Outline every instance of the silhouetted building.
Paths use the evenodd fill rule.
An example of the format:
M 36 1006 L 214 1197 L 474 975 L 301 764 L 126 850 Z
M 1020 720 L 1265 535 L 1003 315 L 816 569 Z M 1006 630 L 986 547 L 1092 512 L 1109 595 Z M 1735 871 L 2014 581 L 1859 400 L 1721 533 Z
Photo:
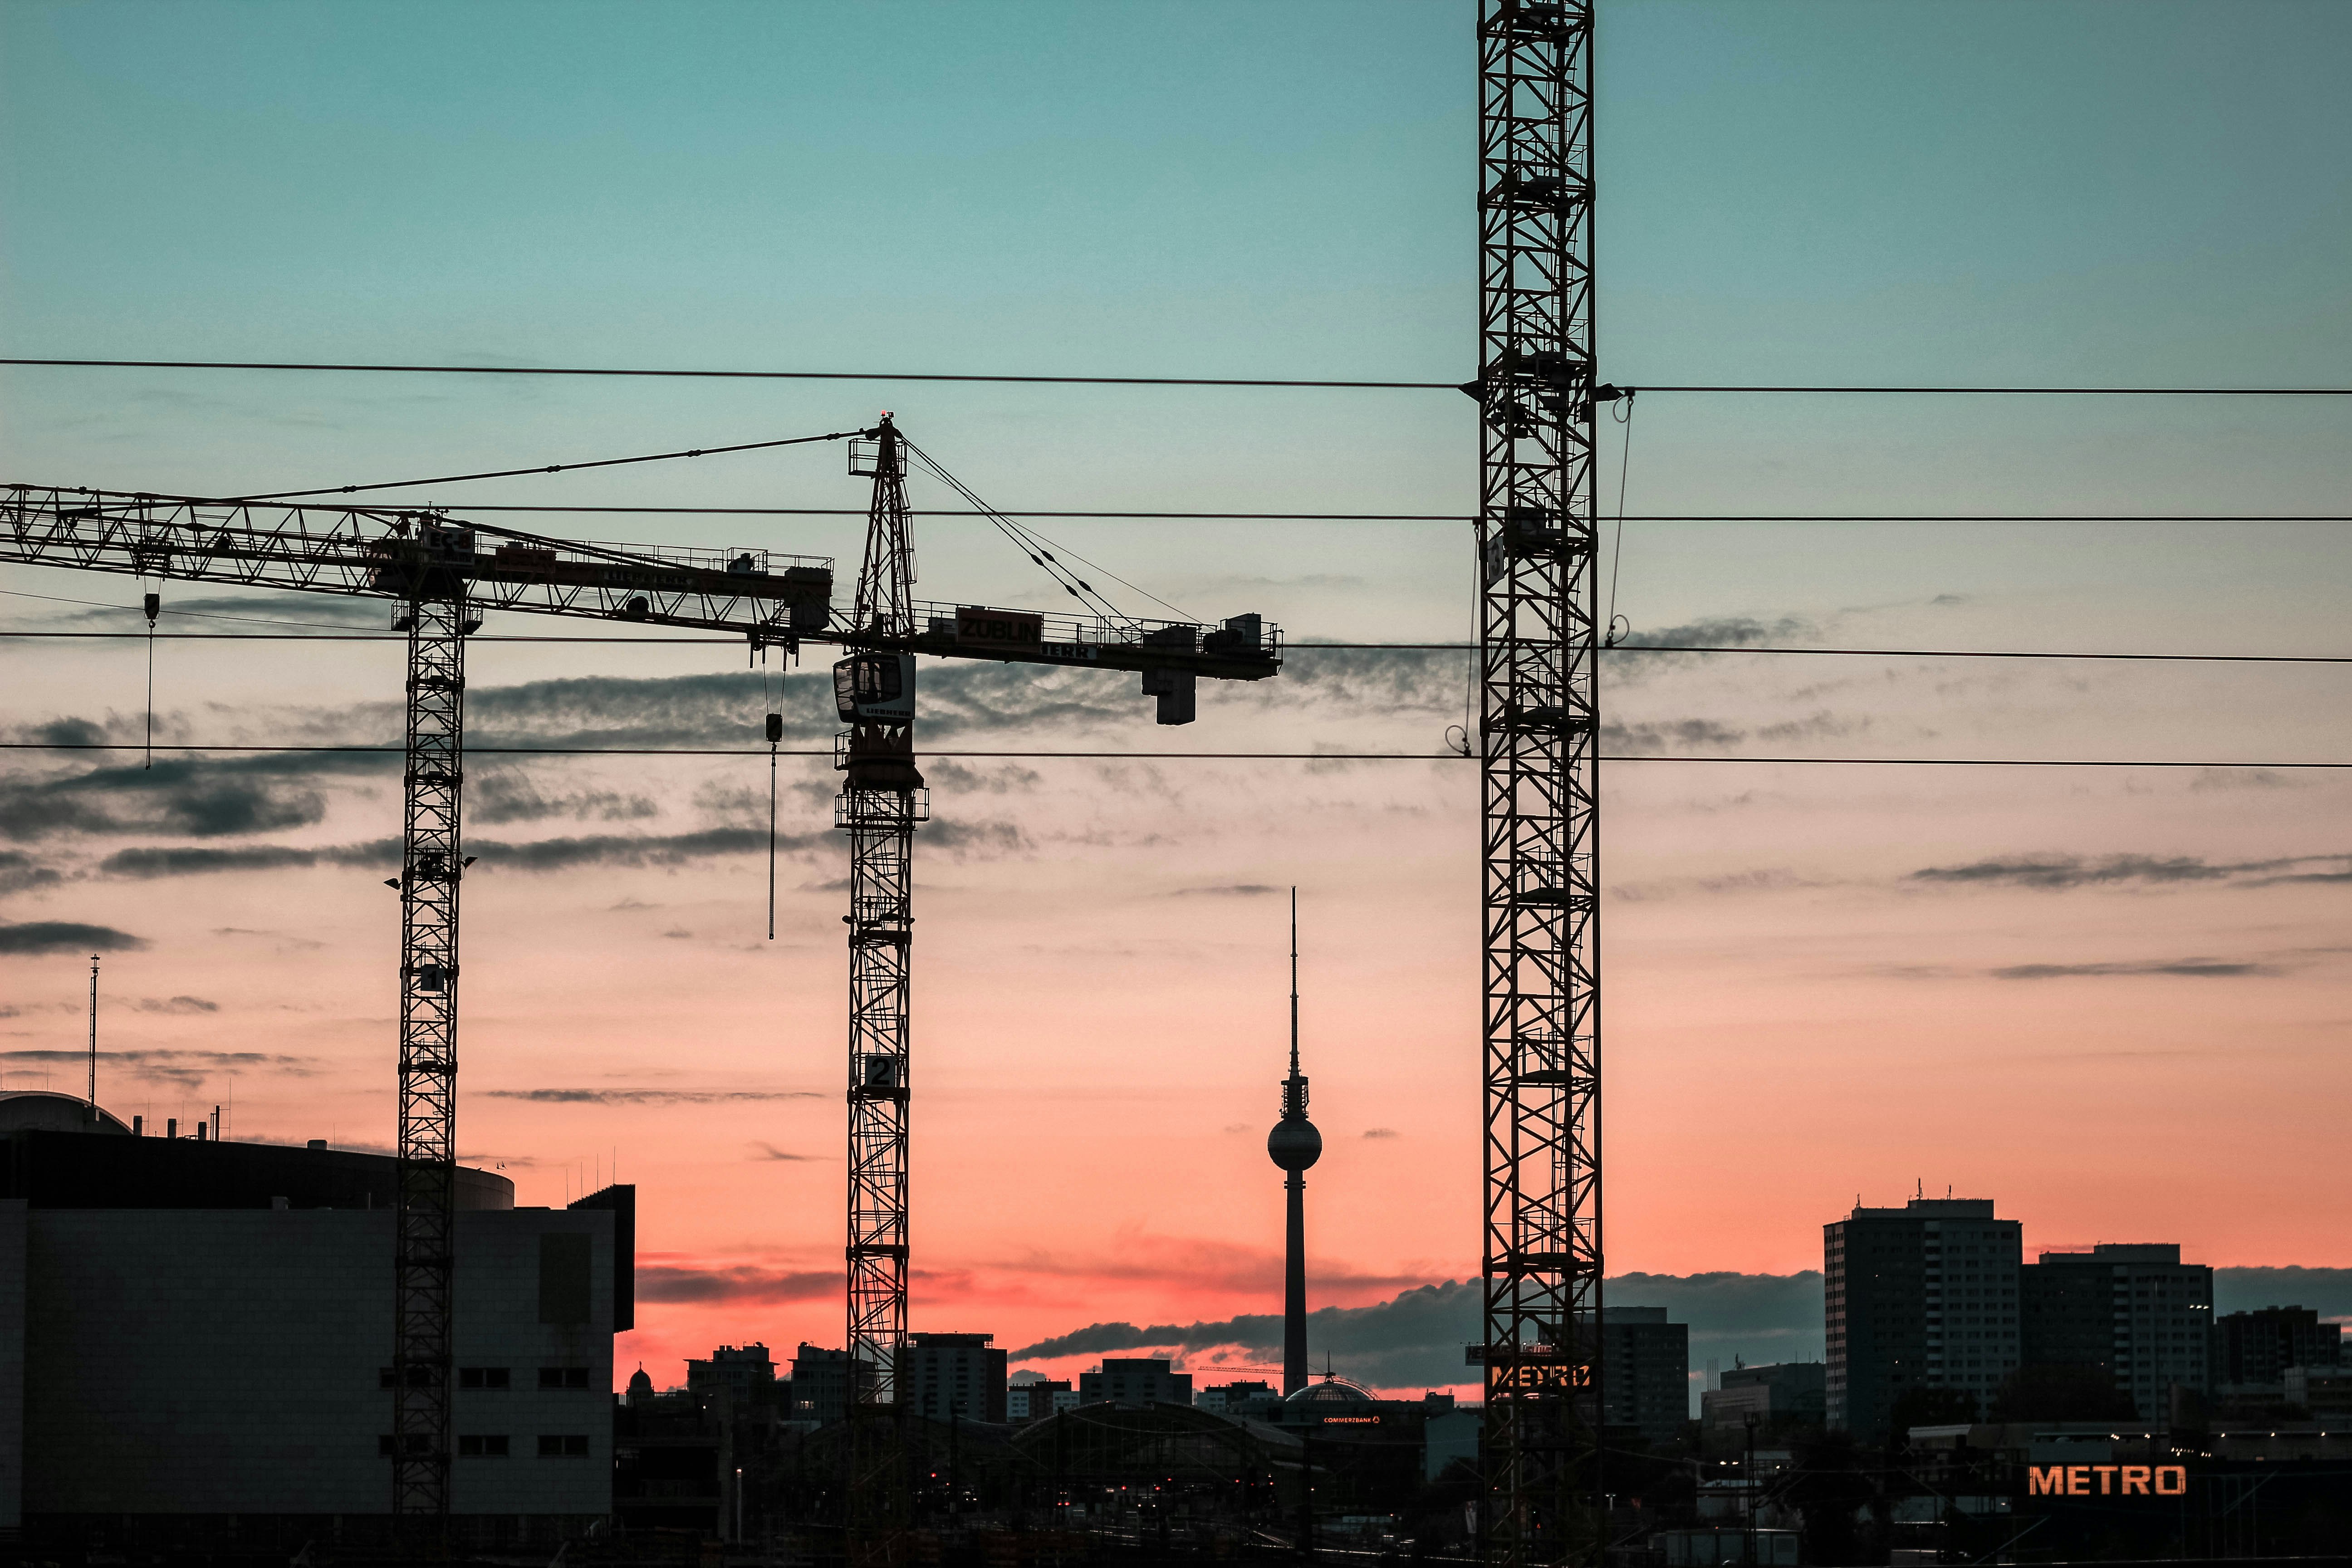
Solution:
M 1123 1404 L 1160 1403 L 1190 1405 L 1192 1400 L 1192 1374 L 1173 1372 L 1169 1360 L 1106 1358 L 1099 1369 L 1081 1373 L 1079 1381 L 1079 1404 L 1087 1405 L 1105 1402 Z
M 628 1396 L 613 1401 L 613 1512 L 626 1530 L 688 1530 L 705 1539 L 731 1539 L 735 1460 L 723 1389 L 714 1388 L 708 1395 L 693 1392 L 654 1393 L 641 1370 L 632 1380 Z
M 1198 1408 L 1237 1416 L 1268 1415 L 1281 1405 L 1283 1395 L 1271 1384 L 1264 1381 L 1245 1380 L 1201 1389 L 1195 1394 L 1194 1403 Z
M 2019 1222 L 1995 1218 L 1994 1201 L 1914 1198 L 1902 1209 L 1856 1207 L 1846 1219 L 1825 1226 L 1827 1373 L 1825 1401 L 1828 1424 L 1870 1442 L 1885 1436 L 1895 1400 L 1918 1389 L 1953 1389 L 1982 1405 L 2020 1361 L 2019 1291 L 2021 1238 Z
M 753 1409 L 775 1403 L 776 1389 L 775 1366 L 765 1345 L 757 1342 L 741 1347 L 720 1345 L 709 1359 L 689 1359 L 687 1363 L 687 1390 L 722 1408 L 735 1420 L 744 1420 Z
M 822 1349 L 803 1342 L 799 1345 L 791 1367 L 792 1417 L 824 1425 L 846 1419 L 853 1396 L 852 1380 L 853 1363 L 847 1351 Z M 862 1360 L 854 1363 L 857 1389 L 863 1390 L 872 1383 L 872 1367 Z
M 2316 1310 L 2292 1305 L 2231 1313 L 2217 1320 L 2213 1348 L 2211 1380 L 2217 1385 L 2281 1385 L 2288 1367 L 2333 1367 L 2340 1364 L 2341 1326 L 2321 1321 Z
M 1826 1365 L 1819 1363 L 1791 1363 L 1751 1366 L 1738 1365 L 1721 1373 L 1719 1389 L 1701 1392 L 1702 1440 L 1711 1453 L 1727 1456 L 1745 1447 L 1751 1420 L 1759 1436 L 1780 1439 L 1793 1427 L 1820 1426 L 1826 1419 Z
M 341 1516 L 347 1546 L 382 1541 L 390 1524 L 395 1161 L 350 1152 L 131 1135 L 107 1118 L 93 1131 L 49 1131 L 10 1094 L 0 1098 L 0 1522 L 124 1551 L 236 1539 L 243 1551 L 298 1550 L 326 1516 Z M 456 1187 L 451 1496 L 459 1544 L 551 1543 L 611 1513 L 612 1333 L 633 1321 L 633 1274 L 615 1256 L 614 1237 L 634 1214 L 634 1188 L 611 1188 L 565 1210 L 514 1208 L 511 1183 L 491 1173 L 461 1169 Z
M 1062 1410 L 1076 1408 L 1081 1398 L 1068 1381 L 1045 1380 L 1013 1385 L 1007 1390 L 1007 1420 L 1018 1424 L 1045 1418 Z
M 1007 1419 L 1007 1352 L 991 1348 L 992 1334 L 916 1332 L 900 1353 L 899 1389 L 913 1413 L 942 1421 L 955 1415 L 964 1419 L 1000 1423 Z
M 2209 1386 L 2213 1283 L 2210 1267 L 2181 1264 L 2177 1244 L 2100 1244 L 2087 1253 L 2046 1253 L 2020 1270 L 2021 1359 L 2025 1365 L 2093 1367 L 2112 1377 L 2144 1421 L 2166 1421 L 2178 1388 L 2202 1395 Z
M 1668 1322 L 1665 1308 L 1634 1306 L 1603 1307 L 1601 1332 L 1603 1421 L 1605 1425 L 1637 1426 L 1654 1446 L 1664 1447 L 1678 1439 L 1688 1415 L 1688 1330 L 1685 1324 Z

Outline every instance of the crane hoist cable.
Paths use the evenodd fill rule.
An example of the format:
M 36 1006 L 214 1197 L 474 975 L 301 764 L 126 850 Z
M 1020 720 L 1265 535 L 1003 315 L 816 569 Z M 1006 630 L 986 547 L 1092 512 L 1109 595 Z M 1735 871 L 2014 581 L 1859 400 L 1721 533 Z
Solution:
M 1617 629 L 1616 602 L 1619 570 L 1622 565 L 1622 534 L 1625 519 L 1626 485 L 1630 463 L 1630 444 L 1635 394 L 1633 389 L 1627 389 L 1622 400 L 1623 406 L 1622 416 L 1612 409 L 1612 415 L 1622 426 L 1624 431 L 1620 467 L 1620 491 L 1612 548 L 1607 615 L 1603 629 L 1603 647 L 1615 647 L 1622 635 Z

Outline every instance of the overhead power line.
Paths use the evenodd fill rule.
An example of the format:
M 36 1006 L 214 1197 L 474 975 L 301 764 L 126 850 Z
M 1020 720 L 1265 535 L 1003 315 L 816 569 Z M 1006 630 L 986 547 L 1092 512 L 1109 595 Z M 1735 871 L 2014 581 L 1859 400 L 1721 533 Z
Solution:
M 1462 391 L 1465 384 L 1446 381 L 1299 378 L 1073 375 L 856 371 L 741 370 L 673 368 L 545 366 L 5 357 L 0 364 L 33 367 L 118 368 L 717 379 L 922 382 L 1162 386 L 1202 386 Z M 1638 385 L 1625 388 L 1636 392 L 1714 395 L 1864 394 L 1977 395 L 2352 396 L 2352 387 L 2308 387 L 1715 384 Z
M 1627 514 L 1627 522 L 1874 523 L 2095 523 L 2121 524 L 2352 523 L 2352 514 L 1947 514 L 1817 513 L 1711 514 Z M 1118 521 L 1372 521 L 1466 523 L 1477 521 L 1475 514 L 1059 510 L 1014 507 L 999 510 L 915 508 L 910 514 L 924 519 L 1066 519 Z M 779 517 L 866 517 L 865 509 L 660 505 L 467 504 L 452 508 L 470 514 L 493 512 Z M 466 479 L 524 476 L 601 465 L 583 463 L 469 476 Z M 691 457 L 749 447 L 722 447 L 661 456 Z M 425 503 L 415 503 L 404 510 L 435 510 Z M 658 460 L 649 458 L 616 460 L 626 462 Z M 323 490 L 289 494 L 342 493 Z M 252 501 L 285 498 L 248 497 Z M 209 499 L 158 496 L 170 500 Z M 792 443 L 754 443 L 752 447 Z
M 1777 765 L 2253 770 L 2352 770 L 2352 762 L 2148 759 L 1831 757 L 1631 754 L 1602 754 L 1599 760 L 1612 763 L 1673 763 Z M 1124 750 L 927 750 L 925 757 L 979 760 L 1192 760 L 1297 761 L 1321 763 L 1476 761 L 1457 752 L 1167 752 Z M 468 754 L 528 756 L 653 755 L 761 758 L 772 754 L 767 747 L 468 746 Z M 159 750 L 201 753 L 320 753 L 403 755 L 401 745 L 251 745 L 173 744 Z M 5 742 L 0 750 L 67 752 L 88 751 L 142 752 L 146 747 L 137 742 Z M 777 755 L 833 757 L 832 748 L 782 749 Z
M 648 368 L 466 365 L 31 358 L 0 358 L 0 364 L 31 366 L 264 371 L 772 380 L 871 381 L 1117 385 L 1181 385 L 1283 388 L 1338 388 L 1454 391 L 1457 383 L 1371 380 L 1064 375 L 841 371 L 723 370 Z

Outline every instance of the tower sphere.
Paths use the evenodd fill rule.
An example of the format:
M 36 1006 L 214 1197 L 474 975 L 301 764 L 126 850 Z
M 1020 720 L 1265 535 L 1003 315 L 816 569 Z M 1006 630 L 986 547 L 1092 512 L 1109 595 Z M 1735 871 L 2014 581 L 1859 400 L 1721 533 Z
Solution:
M 1268 1157 L 1280 1168 L 1288 1172 L 1302 1172 L 1317 1163 L 1322 1151 L 1322 1140 L 1319 1132 L 1310 1121 L 1302 1117 L 1281 1119 L 1268 1134 L 1267 1146 Z

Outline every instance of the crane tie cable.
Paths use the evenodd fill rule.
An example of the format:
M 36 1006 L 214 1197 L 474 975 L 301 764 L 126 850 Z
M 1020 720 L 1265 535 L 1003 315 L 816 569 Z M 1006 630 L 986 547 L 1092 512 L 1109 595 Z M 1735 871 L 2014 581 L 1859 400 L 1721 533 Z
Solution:
M 219 499 L 236 504 L 354 493 L 438 484 L 543 474 L 685 458 L 845 439 L 870 434 L 866 429 L 605 459 L 592 460 L 361 485 L 348 485 Z

